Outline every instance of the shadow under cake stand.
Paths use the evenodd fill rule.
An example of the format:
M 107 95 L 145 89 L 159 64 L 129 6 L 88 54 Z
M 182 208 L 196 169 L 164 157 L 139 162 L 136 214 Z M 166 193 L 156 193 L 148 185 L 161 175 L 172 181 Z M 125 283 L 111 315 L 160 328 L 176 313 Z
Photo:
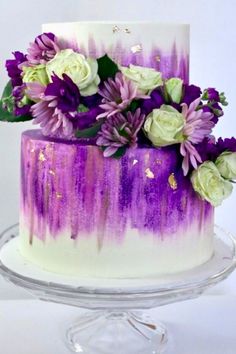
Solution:
M 214 250 L 214 255 L 210 261 L 189 271 L 163 277 L 140 279 L 87 279 L 63 276 L 45 271 L 25 260 L 18 251 L 18 225 L 12 225 L 0 235 L 0 272 L 5 279 L 27 290 L 39 299 L 89 309 L 66 332 L 66 344 L 73 352 L 91 354 L 151 354 L 164 353 L 168 338 L 166 329 L 161 323 L 157 323 L 146 314 L 144 310 L 172 303 L 197 297 L 205 290 L 226 278 L 236 267 L 235 241 L 231 235 L 215 225 Z

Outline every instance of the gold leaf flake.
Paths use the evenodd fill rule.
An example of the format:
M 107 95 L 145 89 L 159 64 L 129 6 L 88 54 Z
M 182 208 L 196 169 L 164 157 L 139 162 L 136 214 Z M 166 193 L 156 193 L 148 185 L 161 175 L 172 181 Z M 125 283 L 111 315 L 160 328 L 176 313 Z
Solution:
M 159 62 L 161 61 L 161 59 L 159 55 L 158 54 L 155 58 L 156 61 Z
M 137 164 L 138 162 L 138 160 L 136 159 L 133 160 L 133 165 Z
M 168 178 L 168 182 L 170 186 L 173 190 L 176 190 L 178 186 L 177 183 L 174 173 L 171 173 Z
M 49 170 L 49 174 L 53 175 L 54 177 L 55 175 L 55 171 L 51 169 Z
M 146 177 L 151 179 L 155 178 L 155 177 L 154 173 L 149 169 L 151 168 L 147 168 L 145 171 Z
M 46 159 L 44 153 L 41 151 L 40 151 L 38 159 L 40 160 L 38 161 L 43 161 L 41 162 L 46 161 Z
M 115 33 L 120 31 L 120 28 L 116 25 L 114 25 L 112 29 L 113 33 Z
M 136 54 L 134 53 L 138 53 L 142 52 L 142 45 L 140 44 L 138 44 L 131 47 L 132 54 L 133 53 Z
M 60 192 L 56 192 L 56 196 L 58 199 L 62 198 L 62 194 Z

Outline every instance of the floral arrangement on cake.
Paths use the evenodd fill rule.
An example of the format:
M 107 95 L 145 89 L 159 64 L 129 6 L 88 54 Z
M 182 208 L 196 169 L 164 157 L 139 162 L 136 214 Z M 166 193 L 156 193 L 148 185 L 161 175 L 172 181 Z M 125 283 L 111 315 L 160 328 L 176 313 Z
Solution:
M 39 124 L 43 134 L 47 136 L 72 140 L 86 138 L 93 138 L 105 157 L 118 158 L 125 154 L 126 149 L 141 146 L 152 146 L 156 148 L 164 148 L 170 145 L 174 145 L 182 163 L 183 174 L 191 179 L 194 190 L 204 199 L 217 207 L 232 191 L 232 183 L 236 178 L 236 138 L 215 140 L 212 131 L 223 113 L 222 106 L 227 105 L 224 93 L 220 93 L 214 88 L 208 88 L 202 91 L 198 86 L 185 84 L 180 78 L 163 79 L 161 73 L 152 68 L 143 67 L 130 64 L 128 67 L 120 66 L 106 55 L 97 59 L 88 57 L 66 45 L 60 43 L 53 33 L 42 33 L 31 43 L 26 54 L 17 51 L 13 53 L 14 59 L 6 60 L 6 67 L 10 80 L 4 90 L 0 104 L 0 121 L 17 122 L 32 120 L 34 124 Z

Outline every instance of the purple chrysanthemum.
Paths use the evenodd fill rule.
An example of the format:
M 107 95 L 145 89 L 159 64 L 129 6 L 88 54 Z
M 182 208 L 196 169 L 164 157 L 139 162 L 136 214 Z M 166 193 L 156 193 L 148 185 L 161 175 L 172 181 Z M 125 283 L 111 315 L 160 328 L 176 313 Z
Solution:
M 120 72 L 118 72 L 114 79 L 109 78 L 108 80 L 104 82 L 104 87 L 99 90 L 99 94 L 103 97 L 102 104 L 99 106 L 105 111 L 96 118 L 101 118 L 106 117 L 108 118 L 117 113 L 125 110 L 131 103 L 135 99 L 145 98 L 149 98 L 149 96 L 143 95 L 138 89 L 135 83 L 127 78 Z
M 182 165 L 184 175 L 188 174 L 190 162 L 195 169 L 197 168 L 197 162 L 202 163 L 201 157 L 196 149 L 195 145 L 201 142 L 205 137 L 209 136 L 214 126 L 214 122 L 212 120 L 213 115 L 209 112 L 205 112 L 201 109 L 197 109 L 202 98 L 198 98 L 192 102 L 189 106 L 185 103 L 182 104 L 182 113 L 185 119 L 185 125 L 183 129 L 184 140 L 180 146 L 180 154 L 184 157 Z
M 19 67 L 19 65 L 26 61 L 26 55 L 18 51 L 14 52 L 13 53 L 15 59 L 12 59 L 6 60 L 6 64 L 5 64 L 8 74 L 8 75 L 11 79 L 12 85 L 13 87 L 22 85 L 22 79 L 21 75 L 22 71 Z
M 33 99 L 37 99 L 37 94 L 40 101 L 35 104 L 31 107 L 31 111 L 34 118 L 34 124 L 40 124 L 44 135 L 61 137 L 66 138 L 72 138 L 74 129 L 72 119 L 76 116 L 78 107 L 80 100 L 80 94 L 78 88 L 66 74 L 63 74 L 63 80 L 54 75 L 52 78 L 53 82 L 49 84 L 43 92 L 43 87 L 38 84 L 36 85 L 28 85 L 28 95 Z
M 34 42 L 29 44 L 31 45 L 30 46 L 27 51 L 28 51 L 27 59 L 29 63 L 35 65 L 40 64 L 44 64 L 48 61 L 52 59 L 60 49 L 57 39 L 55 35 L 51 33 L 44 33 L 38 36 L 37 36 Z
M 134 113 L 128 112 L 126 116 L 124 114 L 120 113 L 115 114 L 102 125 L 101 130 L 98 134 L 97 145 L 105 148 L 103 154 L 105 157 L 109 157 L 115 154 L 119 148 L 127 146 L 136 147 L 137 143 L 137 135 L 143 124 L 145 119 L 145 115 L 141 113 L 141 109 L 137 109 Z

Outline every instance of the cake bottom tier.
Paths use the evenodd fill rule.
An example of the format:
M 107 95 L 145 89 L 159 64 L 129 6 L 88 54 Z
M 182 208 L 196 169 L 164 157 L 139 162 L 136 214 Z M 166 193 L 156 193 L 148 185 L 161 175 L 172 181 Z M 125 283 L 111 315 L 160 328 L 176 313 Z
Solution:
M 81 277 L 125 278 L 149 277 L 179 272 L 193 268 L 206 262 L 213 256 L 213 226 L 211 222 L 206 223 L 199 234 L 199 228 L 192 225 L 191 229 L 185 231 L 181 230 L 178 234 L 170 235 L 166 239 L 153 238 L 153 235 L 140 235 L 134 230 L 130 229 L 120 244 L 111 240 L 104 243 L 101 248 L 99 241 L 95 235 L 81 235 L 77 240 L 72 240 L 66 232 L 59 235 L 55 238 L 48 235 L 42 240 L 34 236 L 32 245 L 29 242 L 29 232 L 25 229 L 21 228 L 20 235 L 20 252 L 25 258 L 45 270 L 57 273 Z

